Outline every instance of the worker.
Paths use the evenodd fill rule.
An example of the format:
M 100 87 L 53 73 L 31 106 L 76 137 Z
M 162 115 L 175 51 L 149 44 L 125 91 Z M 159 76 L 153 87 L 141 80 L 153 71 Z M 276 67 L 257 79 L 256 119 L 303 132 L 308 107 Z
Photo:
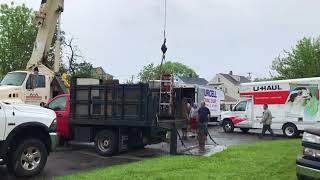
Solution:
M 260 136 L 260 138 L 263 138 L 264 136 L 266 131 L 268 130 L 270 133 L 273 139 L 274 135 L 273 130 L 271 128 L 272 120 L 272 116 L 271 111 L 268 109 L 268 105 L 266 104 L 263 105 L 263 111 L 264 109 L 262 119 L 260 123 L 263 124 L 262 132 Z
M 206 107 L 205 102 L 201 102 L 200 107 L 198 110 L 198 130 L 198 134 L 197 136 L 199 144 L 199 152 L 205 152 L 205 143 L 208 131 L 207 128 L 208 122 L 210 115 L 210 110 Z

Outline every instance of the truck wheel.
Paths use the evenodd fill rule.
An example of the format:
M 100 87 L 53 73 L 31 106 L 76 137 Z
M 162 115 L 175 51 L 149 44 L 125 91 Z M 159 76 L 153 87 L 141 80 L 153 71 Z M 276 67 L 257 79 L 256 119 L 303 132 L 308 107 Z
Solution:
M 240 128 L 240 130 L 244 133 L 248 133 L 250 129 L 248 128 Z
M 234 124 L 231 122 L 233 121 L 227 120 L 225 121 L 224 121 L 222 125 L 224 130 L 224 132 L 228 133 L 232 133 L 234 130 Z
M 97 134 L 95 138 L 95 142 L 94 142 L 97 153 L 103 156 L 108 156 L 113 154 L 116 152 L 118 141 L 118 139 L 116 135 L 113 131 L 108 130 L 104 130 L 97 133 Z
M 296 137 L 298 135 L 298 131 L 297 127 L 293 124 L 289 123 L 290 124 L 286 124 L 283 128 L 283 134 L 288 137 L 293 138 L 291 137 Z
M 28 139 L 21 141 L 17 146 L 16 150 L 10 155 L 8 164 L 7 165 L 8 167 L 15 175 L 23 177 L 27 177 L 35 175 L 40 173 L 44 167 L 47 161 L 48 152 L 47 151 L 45 144 L 39 140 L 35 139 Z

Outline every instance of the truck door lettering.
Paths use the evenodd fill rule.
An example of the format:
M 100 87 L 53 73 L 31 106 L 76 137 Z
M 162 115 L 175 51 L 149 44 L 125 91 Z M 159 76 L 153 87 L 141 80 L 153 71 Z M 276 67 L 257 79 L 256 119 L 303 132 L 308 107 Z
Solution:
M 208 89 L 203 90 L 205 91 L 205 96 L 213 97 L 217 97 L 216 92 L 216 91 Z
M 277 90 L 281 90 L 283 89 L 279 86 L 281 85 L 270 85 L 266 86 L 267 85 L 263 86 L 255 86 L 253 87 L 253 91 L 264 91 Z

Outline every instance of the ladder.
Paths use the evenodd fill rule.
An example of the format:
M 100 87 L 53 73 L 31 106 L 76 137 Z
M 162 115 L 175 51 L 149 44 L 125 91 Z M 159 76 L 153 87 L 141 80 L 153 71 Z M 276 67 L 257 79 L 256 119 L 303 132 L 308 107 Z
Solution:
M 173 92 L 174 76 L 171 74 L 162 74 L 160 80 L 160 87 L 159 106 L 159 111 L 160 117 L 165 118 L 169 118 L 173 117 Z

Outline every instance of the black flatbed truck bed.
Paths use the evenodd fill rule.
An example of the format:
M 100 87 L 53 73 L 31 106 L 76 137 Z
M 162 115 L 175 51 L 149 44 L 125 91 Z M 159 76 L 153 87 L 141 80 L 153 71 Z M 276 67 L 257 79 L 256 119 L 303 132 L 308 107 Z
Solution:
M 93 85 L 78 85 L 78 78 L 72 78 L 70 93 L 70 124 L 74 131 L 74 140 L 85 142 L 94 142 L 96 149 L 99 154 L 104 156 L 127 150 L 133 148 L 138 148 L 143 147 L 148 144 L 158 143 L 165 139 L 166 129 L 159 127 L 157 121 L 157 113 L 159 105 L 156 99 L 152 94 L 149 88 L 148 84 L 129 84 L 105 83 L 101 80 L 99 84 Z

